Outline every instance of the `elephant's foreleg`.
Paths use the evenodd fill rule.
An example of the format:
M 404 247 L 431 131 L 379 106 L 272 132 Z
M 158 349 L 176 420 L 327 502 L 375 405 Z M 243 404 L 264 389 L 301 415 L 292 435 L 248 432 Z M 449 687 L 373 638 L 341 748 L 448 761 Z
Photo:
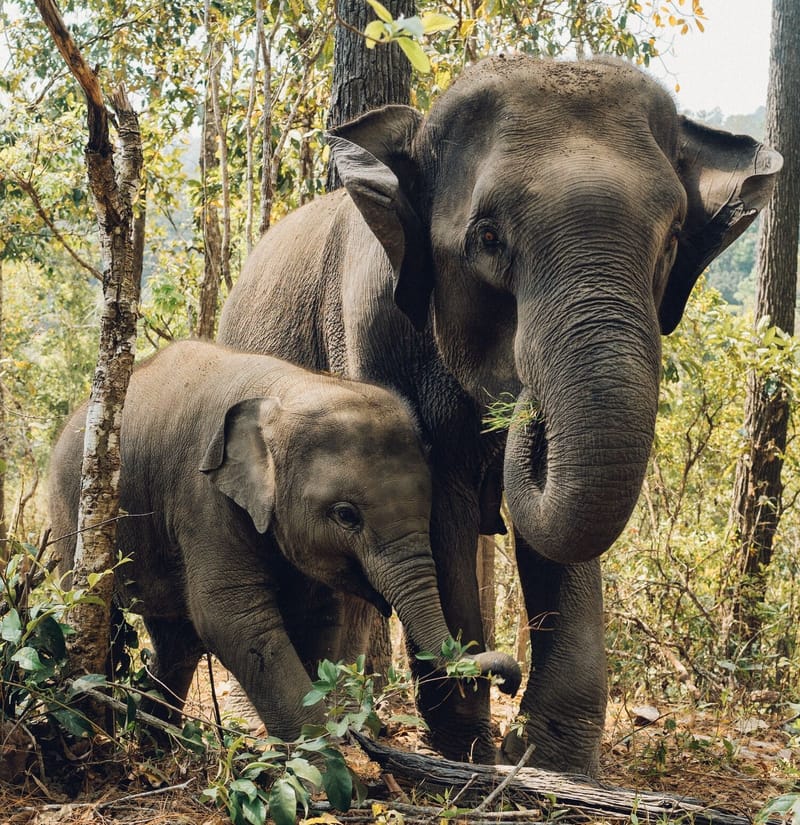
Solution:
M 517 535 L 517 562 L 528 614 L 532 649 L 531 673 L 520 707 L 520 721 L 525 721 L 523 737 L 511 732 L 503 742 L 503 755 L 508 761 L 517 762 L 529 743 L 535 746 L 530 762 L 533 766 L 560 771 L 596 774 L 599 764 L 599 748 L 604 725 L 607 696 L 607 681 L 600 563 L 596 560 L 572 566 L 561 566 L 540 557 Z

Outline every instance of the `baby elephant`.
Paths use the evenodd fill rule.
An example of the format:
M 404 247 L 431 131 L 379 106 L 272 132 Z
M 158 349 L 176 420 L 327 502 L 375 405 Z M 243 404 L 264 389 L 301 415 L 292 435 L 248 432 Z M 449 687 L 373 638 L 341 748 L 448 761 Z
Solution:
M 431 480 L 411 416 L 402 401 L 384 389 L 309 372 L 272 357 L 237 353 L 212 344 L 190 341 L 171 345 L 136 369 L 132 378 L 122 418 L 121 507 L 127 515 L 118 522 L 117 551 L 133 560 L 117 569 L 118 600 L 143 616 L 154 650 L 153 671 L 168 698 L 182 708 L 198 659 L 206 650 L 214 653 L 239 681 L 272 736 L 295 739 L 303 724 L 323 722 L 323 709 L 301 705 L 311 685 L 309 672 L 319 658 L 352 658 L 366 646 L 370 603 L 387 615 L 393 605 L 415 649 L 438 653 L 451 631 L 443 616 L 429 539 Z M 66 536 L 76 528 L 85 406 L 68 421 L 51 457 L 50 506 L 53 537 Z M 521 679 L 518 664 L 505 654 L 483 653 L 474 657 L 482 673 L 491 670 L 505 680 L 504 689 L 513 694 Z M 65 570 L 74 559 L 75 537 L 56 542 Z M 485 735 L 462 720 L 464 737 Z

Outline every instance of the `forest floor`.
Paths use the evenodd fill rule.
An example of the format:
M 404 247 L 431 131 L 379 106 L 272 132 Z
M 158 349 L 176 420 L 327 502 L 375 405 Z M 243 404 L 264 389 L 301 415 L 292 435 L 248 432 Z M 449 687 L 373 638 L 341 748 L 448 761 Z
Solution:
M 600 761 L 602 782 L 636 791 L 650 790 L 699 799 L 710 806 L 753 818 L 766 802 L 780 795 L 800 790 L 800 754 L 790 747 L 798 739 L 785 706 L 773 708 L 748 701 L 740 713 L 687 704 L 677 706 L 647 705 L 611 699 Z M 73 764 L 53 775 L 43 770 L 43 762 L 31 757 L 26 774 L 13 785 L 0 783 L 0 823 L 14 825 L 84 825 L 91 822 L 112 825 L 224 825 L 231 821 L 224 812 L 198 800 L 200 791 L 214 780 L 215 765 L 181 751 L 154 762 L 133 750 L 123 758 L 98 760 L 90 754 L 68 754 Z M 391 825 L 404 825 L 404 816 L 391 815 L 391 801 L 398 788 L 356 745 L 342 747 L 348 762 L 368 787 L 370 796 L 387 800 L 384 806 L 357 820 Z M 383 741 L 401 750 L 427 752 L 417 728 L 392 723 Z M 186 710 L 210 721 L 212 714 L 208 679 L 201 666 Z M 492 704 L 498 739 L 513 719 L 518 703 L 492 689 Z M 215 683 L 224 703 L 227 674 L 221 666 L 215 666 Z M 571 816 L 562 812 L 556 817 L 562 821 L 604 821 L 601 817 Z M 315 814 L 308 823 L 336 822 L 329 814 Z M 447 825 L 445 817 L 427 815 L 431 825 Z M 417 801 L 413 789 L 398 776 L 404 792 Z M 627 820 L 635 825 L 644 819 L 635 814 Z M 339 820 L 346 824 L 349 815 L 339 815 Z M 427 805 L 442 804 L 428 797 Z M 413 707 L 401 708 L 413 714 Z

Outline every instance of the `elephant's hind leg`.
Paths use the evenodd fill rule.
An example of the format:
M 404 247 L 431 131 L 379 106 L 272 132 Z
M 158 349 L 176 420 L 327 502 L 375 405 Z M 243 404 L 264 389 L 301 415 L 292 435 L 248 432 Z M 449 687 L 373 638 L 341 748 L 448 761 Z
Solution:
M 181 712 L 199 660 L 206 650 L 199 638 L 191 622 L 184 620 L 174 620 L 146 617 L 144 621 L 153 647 L 154 657 L 149 666 L 150 673 L 155 682 L 155 686 L 162 694 L 169 707 L 154 703 L 152 712 L 159 717 L 174 723 L 180 722 Z

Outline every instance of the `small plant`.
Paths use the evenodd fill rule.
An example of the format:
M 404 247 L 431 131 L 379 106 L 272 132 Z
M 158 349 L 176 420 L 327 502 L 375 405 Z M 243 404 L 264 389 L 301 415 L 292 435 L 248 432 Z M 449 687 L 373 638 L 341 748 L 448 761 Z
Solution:
M 327 731 L 309 726 L 304 728 L 297 740 L 288 743 L 273 737 L 253 741 L 241 734 L 227 732 L 224 739 L 226 750 L 220 762 L 219 772 L 213 784 L 202 792 L 201 799 L 212 802 L 225 810 L 235 825 L 263 825 L 269 816 L 277 825 L 295 825 L 298 805 L 307 817 L 312 795 L 324 790 L 332 806 L 344 812 L 350 808 L 354 785 L 353 777 L 340 751 L 332 745 Z
M 48 570 L 41 560 L 44 549 L 12 540 L 12 552 L 7 563 L 0 570 L 2 589 L 0 597 L 0 705 L 4 718 L 21 724 L 42 718 L 79 738 L 92 732 L 92 725 L 75 706 L 76 699 L 88 690 L 106 682 L 105 675 L 90 674 L 70 682 L 66 682 L 67 654 L 66 638 L 74 632 L 63 620 L 71 605 L 96 599 L 86 590 L 64 591 L 54 585 L 54 592 L 44 594 Z

